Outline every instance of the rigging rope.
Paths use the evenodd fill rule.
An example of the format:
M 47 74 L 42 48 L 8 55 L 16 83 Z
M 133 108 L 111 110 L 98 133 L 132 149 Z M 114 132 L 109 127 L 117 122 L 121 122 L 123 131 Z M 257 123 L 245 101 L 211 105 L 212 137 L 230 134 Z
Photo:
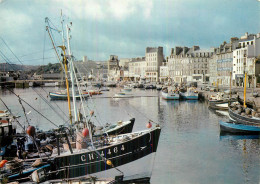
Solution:
M 26 119 L 26 121 L 29 127 L 29 125 L 30 125 L 26 114 L 25 109 L 22 103 L 20 98 L 19 97 L 19 102 L 21 105 Z
M 19 98 L 17 99 L 21 99 L 21 101 L 23 101 L 25 103 L 30 107 L 36 112 L 46 119 L 47 120 L 52 124 L 57 127 L 59 127 L 59 126 L 55 124 L 55 123 L 50 120 L 45 116 L 41 113 L 28 103 L 26 101 L 19 97 L 20 96 L 18 95 L 11 90 L 12 89 L 6 88 L 17 97 Z
M 6 104 L 2 99 L 0 96 L 0 99 L 6 108 L 10 113 L 16 121 L 20 127 L 21 127 L 25 134 L 26 130 L 25 132 L 25 127 L 23 126 L 22 125 L 17 119 L 15 115 L 14 117 L 14 115 L 11 111 Z
M 20 58 L 34 54 L 35 54 L 43 51 L 39 51 L 37 52 L 31 53 L 19 56 Z M 29 60 L 21 60 L 22 62 L 26 61 L 39 60 L 37 59 L 33 59 Z M 15 59 L 15 57 L 10 57 L 7 59 L 11 60 Z M 53 50 L 53 48 L 52 48 L 50 49 L 49 49 L 46 51 Z M 1 63 L 3 61 L 1 60 L 0 60 Z M 41 59 L 43 58 L 38 58 Z
M 96 114 L 100 114 L 99 113 L 96 107 L 96 103 L 94 101 L 92 97 L 93 96 L 89 94 L 89 99 L 90 99 L 92 104 L 94 104 L 94 108 L 96 112 Z M 76 64 L 75 67 L 77 69 L 78 73 L 79 74 L 81 79 L 83 79 L 83 77 L 79 71 L 80 71 L 78 67 L 77 66 Z M 103 124 L 97 119 L 97 116 L 95 116 L 97 121 L 100 126 Z M 87 103 L 87 106 L 90 112 L 90 108 Z M 87 89 L 86 85 L 84 84 L 85 89 Z M 80 85 L 77 86 L 80 87 Z M 75 64 L 74 62 L 73 65 Z M 100 119 L 102 122 L 101 118 Z M 99 115 L 98 117 L 100 117 Z
M 32 88 L 40 97 L 55 113 L 64 121 L 66 122 L 69 121 L 69 118 L 65 115 L 66 118 L 68 118 L 68 120 L 65 120 L 64 117 L 59 114 L 57 110 L 53 107 L 51 103 L 48 103 L 50 102 L 41 95 L 43 94 L 41 94 L 36 90 L 33 88 Z
M 83 110 L 83 113 L 85 117 L 86 120 L 87 118 L 87 117 L 85 113 L 84 107 L 82 99 L 82 91 L 80 87 L 79 82 L 76 75 L 74 64 L 72 60 L 71 61 L 71 66 L 69 67 L 72 67 L 74 75 L 75 75 L 75 77 L 78 89 L 80 94 L 80 98 Z M 107 164 L 106 160 L 107 161 L 110 159 L 107 159 L 104 157 L 98 152 L 97 152 L 93 142 L 92 135 L 92 131 L 89 127 L 88 123 L 87 122 L 88 129 L 90 130 L 90 135 L 89 133 L 90 137 L 89 135 L 91 141 L 92 147 L 94 151 L 98 155 L 102 158 L 103 158 L 104 162 Z M 113 166 L 113 164 L 110 166 L 115 169 L 122 174 L 124 173 L 119 169 L 118 168 Z M 105 132 L 107 135 L 108 136 L 107 132 Z
M 3 42 L 6 46 L 11 52 L 20 63 L 24 66 L 22 62 L 20 60 L 14 53 L 10 48 L 7 43 L 6 43 L 2 37 L 0 37 Z
M 61 106 L 58 106 L 58 104 L 54 102 L 53 102 L 57 107 L 63 114 L 65 117 L 69 119 L 69 118 L 65 112 L 59 107 Z M 47 96 L 49 95 L 46 90 L 42 87 L 40 88 L 45 92 Z M 68 119 L 68 121 L 69 121 L 69 120 Z
M 0 49 L 0 54 L 2 58 L 6 61 L 7 65 L 8 63 L 14 71 L 18 69 L 16 68 L 15 70 L 14 65 L 10 60 L 9 62 L 9 60 L 2 52 Z M 11 64 L 10 65 L 10 63 L 11 63 Z
M 74 64 L 72 60 L 71 61 L 71 66 L 69 67 L 72 67 L 73 71 L 76 81 L 78 89 L 80 94 L 80 98 L 83 110 L 84 117 L 87 119 L 87 116 L 86 116 L 82 98 L 82 91 L 79 85 L 79 82 L 76 75 Z M 96 149 L 93 142 L 92 135 L 92 131 L 90 127 L 92 127 L 88 125 L 88 124 L 87 122 L 87 126 L 90 131 L 89 137 L 90 137 L 92 147 L 94 151 L 98 155 L 102 158 L 103 158 L 104 162 L 106 163 L 105 161 L 109 160 L 107 159 L 100 154 Z M 124 173 L 119 169 L 115 167 L 114 168 L 112 163 L 112 167 L 118 171 L 122 174 Z M 82 137 L 81 134 L 80 136 Z

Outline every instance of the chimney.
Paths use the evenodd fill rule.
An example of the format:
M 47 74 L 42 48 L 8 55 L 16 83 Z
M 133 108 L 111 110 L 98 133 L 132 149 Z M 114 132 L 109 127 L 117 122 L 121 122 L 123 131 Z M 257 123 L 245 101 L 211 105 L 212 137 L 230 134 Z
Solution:
M 198 46 L 194 46 L 192 47 L 193 51 L 199 50 L 201 48 Z
M 174 53 L 174 48 L 171 48 L 171 55 L 175 54 Z

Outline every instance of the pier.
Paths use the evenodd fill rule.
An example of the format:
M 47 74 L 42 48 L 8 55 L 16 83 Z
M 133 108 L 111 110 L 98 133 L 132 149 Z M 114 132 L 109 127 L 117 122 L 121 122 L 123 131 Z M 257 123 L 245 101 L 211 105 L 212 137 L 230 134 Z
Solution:
M 7 86 L 12 88 L 16 87 L 14 88 L 27 88 L 31 86 L 32 87 L 41 86 L 45 86 L 45 84 L 52 84 L 57 83 L 58 85 L 56 86 L 62 86 L 64 82 L 60 80 L 16 80 L 12 81 L 0 82 L 0 86 L 2 87 Z

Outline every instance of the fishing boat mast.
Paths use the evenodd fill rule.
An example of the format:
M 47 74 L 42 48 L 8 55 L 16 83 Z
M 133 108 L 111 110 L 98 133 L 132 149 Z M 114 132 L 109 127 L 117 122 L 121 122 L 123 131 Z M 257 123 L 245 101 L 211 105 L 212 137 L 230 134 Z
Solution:
M 69 113 L 70 124 L 72 124 L 72 116 L 71 109 L 70 94 L 69 89 L 68 74 L 68 69 L 67 64 L 66 51 L 65 53 L 66 47 L 64 46 L 59 46 L 63 51 L 64 58 L 63 59 L 63 63 L 65 67 L 65 77 L 66 75 L 65 79 L 66 81 L 67 97 L 68 101 Z
M 46 25 L 46 29 L 48 33 L 52 43 L 54 49 L 60 63 L 62 68 L 65 72 L 65 78 L 67 93 L 68 104 L 69 114 L 70 123 L 72 124 L 72 115 L 71 111 L 70 94 L 69 90 L 68 73 L 67 64 L 66 51 L 65 53 L 66 47 L 64 45 L 63 27 L 63 20 L 61 20 L 62 27 L 62 31 L 56 30 L 57 31 L 62 33 L 63 46 L 57 46 L 60 47 L 63 51 L 63 62 L 61 61 L 57 51 L 52 37 L 50 31 L 49 20 L 46 16 L 45 21 L 48 25 L 47 27 Z M 61 18 L 62 16 L 62 11 L 61 13 Z M 64 68 L 63 66 L 64 64 Z
M 73 66 L 72 61 L 73 63 L 72 59 L 73 60 L 70 48 L 70 38 L 69 33 L 70 29 L 68 25 L 66 25 L 67 31 L 67 44 L 68 50 L 69 62 L 70 68 L 69 66 L 71 80 L 72 90 L 73 107 L 74 113 L 74 119 L 76 123 L 78 120 L 77 110 L 76 105 L 75 90 L 75 87 L 73 71 Z M 70 23 L 71 25 L 73 24 L 71 23 Z
M 68 57 L 70 74 L 72 86 L 73 105 L 74 114 L 74 118 L 75 122 L 78 122 L 79 120 L 77 112 L 76 102 L 75 93 L 75 79 L 77 83 L 78 86 L 78 82 L 76 74 L 74 67 L 73 61 L 73 57 L 71 52 L 70 43 L 71 36 L 69 35 L 70 29 L 69 25 L 67 23 L 66 27 L 67 31 L 67 41 Z M 77 149 L 81 149 L 81 142 L 83 141 L 83 137 L 81 131 L 80 133 L 76 125 L 76 147 Z M 89 131 L 89 137 L 91 141 L 92 148 L 95 150 L 96 150 L 93 143 L 92 134 L 92 130 L 88 123 L 86 123 L 87 127 Z M 83 103 L 82 94 L 81 90 L 79 88 L 79 94 L 81 102 L 83 109 L 83 113 L 85 118 L 87 117 L 85 112 Z M 72 26 L 72 22 L 70 22 L 71 27 Z M 92 113 L 91 117 L 93 115 Z

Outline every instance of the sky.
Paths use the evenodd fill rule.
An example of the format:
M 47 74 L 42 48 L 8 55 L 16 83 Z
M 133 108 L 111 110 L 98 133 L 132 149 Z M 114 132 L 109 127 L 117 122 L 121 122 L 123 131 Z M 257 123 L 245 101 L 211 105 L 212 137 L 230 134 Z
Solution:
M 62 9 L 64 22 L 72 22 L 71 33 L 72 37 L 71 42 L 71 49 L 75 57 L 80 60 L 84 56 L 96 61 L 104 61 L 108 60 L 110 55 L 118 55 L 119 58 L 126 58 L 141 57 L 145 55 L 145 48 L 162 46 L 164 49 L 164 56 L 170 55 L 170 49 L 176 46 L 184 46 L 191 47 L 196 44 L 203 49 L 207 49 L 211 47 L 217 47 L 224 41 L 229 41 L 231 37 L 241 37 L 246 32 L 255 34 L 260 32 L 260 0 L 0 0 L 0 63 L 7 62 L 18 64 L 22 63 L 25 65 L 40 65 L 58 62 L 49 37 L 46 31 L 45 17 L 48 17 L 51 22 L 52 27 L 56 27 L 61 31 L 61 11 Z M 62 44 L 61 34 L 52 29 L 56 45 Z

